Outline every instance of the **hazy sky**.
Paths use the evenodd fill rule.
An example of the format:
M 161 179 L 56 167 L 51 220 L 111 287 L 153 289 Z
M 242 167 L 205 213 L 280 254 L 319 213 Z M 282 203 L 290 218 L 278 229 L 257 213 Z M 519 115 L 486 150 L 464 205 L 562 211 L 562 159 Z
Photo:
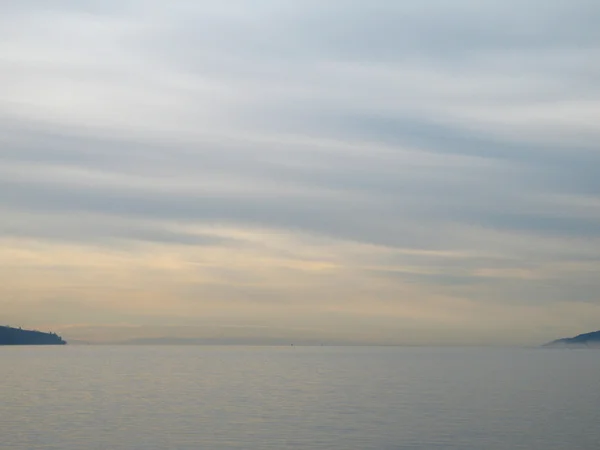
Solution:
M 600 328 L 600 3 L 596 0 L 415 0 L 230 0 L 226 1 L 22 0 L 0 4 L 0 323 L 54 329 L 69 337 L 102 340 L 147 335 L 253 337 L 396 343 L 540 343 L 552 338 Z

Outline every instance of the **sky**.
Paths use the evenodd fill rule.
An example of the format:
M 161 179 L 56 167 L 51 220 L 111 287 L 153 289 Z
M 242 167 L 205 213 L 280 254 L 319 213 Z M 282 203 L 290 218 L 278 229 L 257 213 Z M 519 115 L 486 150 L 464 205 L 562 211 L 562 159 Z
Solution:
M 228 0 L 223 2 L 182 0 L 24 0 L 0 3 L 0 323 L 58 331 L 68 338 L 98 342 L 164 336 L 261 341 L 385 344 L 536 345 L 552 339 L 600 328 L 600 6 L 597 0 L 436 0 L 414 1 L 380 0 Z

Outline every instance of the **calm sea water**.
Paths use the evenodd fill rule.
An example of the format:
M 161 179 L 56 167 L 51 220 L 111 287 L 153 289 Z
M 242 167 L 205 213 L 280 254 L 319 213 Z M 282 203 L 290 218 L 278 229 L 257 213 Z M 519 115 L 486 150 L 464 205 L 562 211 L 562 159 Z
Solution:
M 600 351 L 589 350 L 290 347 L 118 347 L 68 346 L 64 347 L 0 347 L 0 448 L 24 450 L 51 449 L 59 450 L 246 449 L 487 449 L 600 450 Z

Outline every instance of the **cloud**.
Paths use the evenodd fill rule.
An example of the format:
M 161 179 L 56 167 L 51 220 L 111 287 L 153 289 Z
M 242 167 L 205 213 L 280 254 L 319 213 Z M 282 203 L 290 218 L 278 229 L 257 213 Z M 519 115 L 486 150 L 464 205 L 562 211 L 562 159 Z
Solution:
M 385 323 L 389 342 L 415 341 L 384 319 L 390 316 L 419 336 L 462 336 L 463 342 L 504 341 L 509 330 L 524 343 L 561 328 L 571 335 L 600 314 L 595 273 L 600 252 L 600 185 L 597 178 L 600 101 L 599 7 L 593 1 L 499 2 L 340 2 L 252 0 L 217 5 L 209 2 L 54 2 L 27 1 L 0 7 L 0 237 L 7 283 L 0 293 L 10 317 L 26 322 L 33 305 L 54 323 L 131 323 L 143 326 L 162 320 L 177 325 L 216 317 L 224 323 L 263 320 L 265 325 L 335 331 L 351 340 L 362 323 L 361 339 L 384 339 L 375 331 Z M 481 330 L 494 317 L 502 318 L 492 335 Z M 523 319 L 513 326 L 510 320 L 520 313 Z

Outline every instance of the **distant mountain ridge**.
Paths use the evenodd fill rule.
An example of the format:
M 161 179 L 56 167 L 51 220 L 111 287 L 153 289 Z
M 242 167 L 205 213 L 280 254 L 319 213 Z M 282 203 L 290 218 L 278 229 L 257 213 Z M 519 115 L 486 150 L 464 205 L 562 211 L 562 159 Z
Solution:
M 599 331 L 591 332 L 578 335 L 574 337 L 568 338 L 564 338 L 553 341 L 544 345 L 546 347 L 589 347 L 600 348 L 600 329 Z
M 119 345 L 207 345 L 211 346 L 216 345 L 222 345 L 245 346 L 247 345 L 270 346 L 305 345 L 312 346 L 324 345 L 323 340 L 305 339 L 286 340 L 281 338 L 185 338 L 164 336 L 162 337 L 138 338 L 111 343 Z
M 67 342 L 55 333 L 49 333 L 33 330 L 27 330 L 6 326 L 0 326 L 0 345 L 65 345 Z

